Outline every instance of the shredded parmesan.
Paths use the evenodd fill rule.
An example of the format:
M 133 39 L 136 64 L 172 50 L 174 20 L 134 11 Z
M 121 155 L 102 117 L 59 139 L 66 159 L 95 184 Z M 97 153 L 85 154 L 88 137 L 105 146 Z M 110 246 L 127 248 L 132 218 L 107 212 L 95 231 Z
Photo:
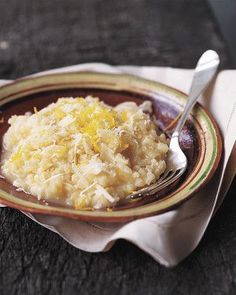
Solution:
M 96 185 L 96 182 L 93 183 L 89 186 L 80 192 L 80 196 L 83 196 L 85 192 L 86 192 Z
M 101 186 L 97 184 L 96 187 L 96 189 L 95 194 L 98 195 L 102 194 L 107 200 L 111 203 L 115 202 L 115 199 Z
M 60 173 L 55 175 L 54 175 L 45 180 L 44 183 L 46 183 L 60 176 L 62 176 L 66 174 L 64 173 Z

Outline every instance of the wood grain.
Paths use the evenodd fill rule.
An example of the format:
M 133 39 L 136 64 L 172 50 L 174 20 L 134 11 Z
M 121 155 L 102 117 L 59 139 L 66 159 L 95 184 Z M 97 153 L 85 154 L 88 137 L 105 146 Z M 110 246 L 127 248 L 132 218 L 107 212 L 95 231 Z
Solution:
M 206 48 L 218 50 L 222 60 L 221 68 L 231 67 L 231 62 L 226 51 L 224 43 L 217 29 L 210 11 L 204 0 L 125 0 L 116 1 L 94 0 L 57 0 L 25 1 L 9 0 L 0 2 L 0 79 L 11 79 L 42 70 L 84 62 L 105 62 L 113 64 L 131 64 L 160 66 L 193 67 L 198 57 Z M 19 212 L 8 208 L 0 209 L 0 294 L 151 294 L 236 294 L 236 217 L 235 210 L 236 206 L 235 191 L 235 181 L 222 207 L 211 223 L 203 240 L 195 252 L 178 266 L 172 269 L 166 269 L 155 262 L 150 257 L 128 242 L 119 241 L 110 252 L 95 254 L 88 253 L 75 249 L 55 234 L 34 223 Z

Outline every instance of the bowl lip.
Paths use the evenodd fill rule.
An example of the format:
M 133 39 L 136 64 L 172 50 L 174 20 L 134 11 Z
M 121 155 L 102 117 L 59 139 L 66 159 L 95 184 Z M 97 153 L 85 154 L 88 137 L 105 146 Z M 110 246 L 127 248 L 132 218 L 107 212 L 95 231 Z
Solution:
M 59 211 L 56 207 L 49 210 L 22 205 L 9 200 L 5 199 L 0 192 L 0 198 L 1 204 L 23 211 L 33 213 L 56 216 L 85 221 L 102 222 L 118 222 L 118 223 L 130 221 L 146 217 L 160 214 L 176 208 L 191 198 L 210 181 L 219 165 L 223 150 L 222 136 L 219 128 L 213 116 L 200 102 L 195 103 L 205 112 L 210 121 L 213 126 L 213 129 L 215 133 L 217 153 L 209 172 L 204 181 L 183 198 L 165 208 L 146 213 L 139 213 L 131 215 L 115 216 L 110 215 L 95 216 L 83 214 L 76 214 L 71 212 Z M 57 76 L 79 75 L 110 76 L 123 78 L 126 77 L 132 79 L 138 80 L 141 82 L 153 83 L 154 86 L 159 87 L 165 90 L 168 90 L 173 93 L 179 94 L 187 98 L 187 94 L 180 90 L 160 82 L 129 74 L 123 73 L 110 73 L 86 71 L 71 71 L 73 72 L 43 73 L 35 74 L 22 77 L 0 86 L 0 90 L 7 88 L 22 82 L 32 80 L 36 80 L 39 78 L 43 78 Z M 128 92 L 137 94 L 139 93 L 128 89 Z M 171 198 L 176 192 L 174 192 L 167 197 Z M 6 193 L 13 197 L 15 197 L 12 193 Z M 111 91 L 117 91 L 115 88 Z M 87 212 L 83 210 L 79 212 Z M 13 92 L 10 96 L 14 95 Z M 105 88 L 99 88 L 105 90 Z M 122 89 L 118 90 L 122 92 Z

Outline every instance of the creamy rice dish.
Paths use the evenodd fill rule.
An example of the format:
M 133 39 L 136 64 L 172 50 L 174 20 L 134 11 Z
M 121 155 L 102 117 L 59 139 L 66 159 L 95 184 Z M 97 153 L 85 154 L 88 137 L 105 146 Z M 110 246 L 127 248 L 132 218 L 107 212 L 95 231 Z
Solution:
M 151 102 L 147 101 L 139 106 L 133 102 L 126 102 L 113 107 L 107 105 L 97 98 L 88 96 L 84 98 L 80 97 L 59 98 L 57 102 L 51 104 L 39 111 L 35 108 L 34 113 L 26 113 L 25 115 L 13 116 L 8 121 L 10 126 L 3 138 L 3 151 L 1 167 L 2 174 L 19 189 L 35 196 L 39 199 L 59 201 L 72 206 L 76 209 L 96 209 L 112 207 L 132 192 L 157 181 L 166 168 L 166 158 L 168 150 L 167 140 L 164 134 L 159 134 L 156 126 L 151 118 Z

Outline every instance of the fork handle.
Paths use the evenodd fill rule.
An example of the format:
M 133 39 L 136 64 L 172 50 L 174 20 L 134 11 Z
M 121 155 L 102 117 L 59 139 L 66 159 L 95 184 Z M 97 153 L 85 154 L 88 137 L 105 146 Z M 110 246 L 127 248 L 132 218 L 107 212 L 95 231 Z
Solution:
M 215 51 L 211 50 L 206 50 L 200 58 L 195 69 L 195 71 L 192 82 L 191 86 L 186 105 L 174 131 L 173 136 L 179 136 L 181 130 L 185 123 L 187 118 L 201 93 L 206 89 L 210 82 L 213 78 L 217 70 L 220 61 L 218 55 Z

